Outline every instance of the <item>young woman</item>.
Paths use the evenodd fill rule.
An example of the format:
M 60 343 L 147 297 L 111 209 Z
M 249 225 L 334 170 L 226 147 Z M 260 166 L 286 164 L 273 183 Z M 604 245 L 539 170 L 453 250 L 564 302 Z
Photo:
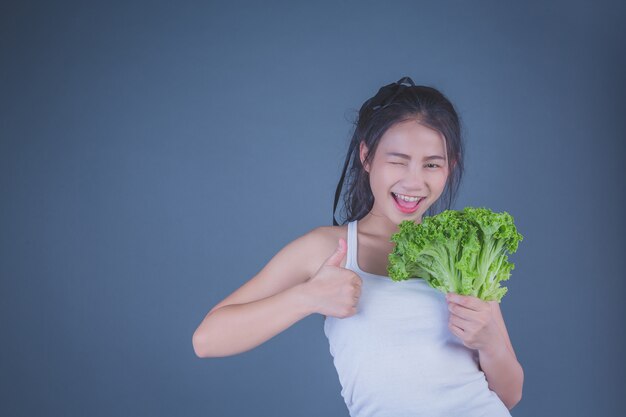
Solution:
M 342 388 L 341 392 L 352 417 L 453 416 L 510 416 L 509 411 L 522 398 L 523 370 L 516 358 L 497 302 L 486 302 L 474 297 L 440 293 L 418 278 L 395 283 L 387 275 L 387 260 L 394 247 L 390 239 L 402 220 L 421 222 L 422 217 L 451 207 L 463 173 L 463 148 L 458 115 L 449 100 L 434 88 L 415 85 L 409 77 L 383 87 L 361 107 L 334 201 L 335 210 L 345 181 L 348 187 L 344 196 L 346 222 L 340 226 L 333 216 L 333 226 L 321 226 L 296 239 L 281 249 L 258 274 L 213 308 L 206 316 L 192 337 L 194 349 L 198 357 L 219 357 L 237 354 L 256 347 L 310 314 L 317 313 L 325 316 L 324 328 Z

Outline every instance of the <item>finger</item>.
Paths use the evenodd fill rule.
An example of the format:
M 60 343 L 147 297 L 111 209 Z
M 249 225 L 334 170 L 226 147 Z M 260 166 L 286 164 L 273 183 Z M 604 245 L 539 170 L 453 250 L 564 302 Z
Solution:
M 448 309 L 450 313 L 470 321 L 476 321 L 481 318 L 483 313 L 481 312 L 470 309 L 465 306 L 459 304 L 453 303 L 448 303 Z
M 346 243 L 344 239 L 340 238 L 337 248 L 333 254 L 325 261 L 324 265 L 340 266 L 342 260 L 346 254 Z
M 458 327 L 464 330 L 468 329 L 471 325 L 471 321 L 465 319 L 461 317 L 457 316 L 452 313 L 451 312 L 449 319 L 449 323 L 453 324 Z
M 458 294 L 452 293 L 447 293 L 446 297 L 447 301 L 460 305 L 468 309 L 476 311 L 481 311 L 483 308 L 483 304 L 484 302 L 476 297 L 470 296 L 466 296 Z
M 464 330 L 457 326 L 452 323 L 448 323 L 448 327 L 453 334 L 462 339 L 462 338 L 464 334 Z

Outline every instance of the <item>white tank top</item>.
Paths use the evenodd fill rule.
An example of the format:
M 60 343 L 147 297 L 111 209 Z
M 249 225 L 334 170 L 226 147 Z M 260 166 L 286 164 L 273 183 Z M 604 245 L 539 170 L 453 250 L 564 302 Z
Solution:
M 345 267 L 357 273 L 362 279 L 362 289 L 356 314 L 348 318 L 325 317 L 324 332 L 329 341 L 330 350 L 342 389 L 341 394 L 348 408 L 351 417 L 503 417 L 511 415 L 496 393 L 490 390 L 484 373 L 479 368 L 478 351 L 466 347 L 448 328 L 449 313 L 444 293 L 431 287 L 422 278 L 397 282 L 388 277 L 364 272 L 357 265 L 357 221 L 348 223 L 347 255 Z

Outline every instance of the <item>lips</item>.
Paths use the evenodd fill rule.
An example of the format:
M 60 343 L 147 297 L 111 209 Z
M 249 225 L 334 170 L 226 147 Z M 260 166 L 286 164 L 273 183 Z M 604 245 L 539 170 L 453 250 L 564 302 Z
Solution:
M 391 193 L 393 199 L 395 204 L 396 208 L 403 213 L 408 214 L 414 213 L 421 205 L 425 197 L 420 198 L 417 202 L 407 202 L 398 198 L 397 199 L 393 193 Z

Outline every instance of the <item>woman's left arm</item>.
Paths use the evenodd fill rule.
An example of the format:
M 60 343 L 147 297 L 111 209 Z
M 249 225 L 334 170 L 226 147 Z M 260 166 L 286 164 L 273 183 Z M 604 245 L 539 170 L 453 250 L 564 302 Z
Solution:
M 517 359 L 509 338 L 499 305 L 498 301 L 484 301 L 472 296 L 466 296 L 451 293 L 447 296 L 450 313 L 449 329 L 462 340 L 465 346 L 478 350 L 480 367 L 485 374 L 490 389 L 496 393 L 510 411 L 521 399 L 524 375 L 523 370 Z

